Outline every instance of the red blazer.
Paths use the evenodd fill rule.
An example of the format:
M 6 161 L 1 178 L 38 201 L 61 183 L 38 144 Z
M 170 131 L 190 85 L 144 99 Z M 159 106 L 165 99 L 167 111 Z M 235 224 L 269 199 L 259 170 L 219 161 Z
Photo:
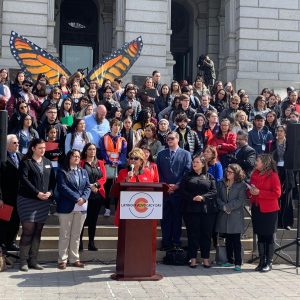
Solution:
M 150 162 L 149 168 L 148 166 L 144 168 L 146 168 L 149 169 L 151 173 L 153 180 L 154 181 L 152 182 L 159 183 L 159 176 L 157 164 L 153 162 Z
M 250 183 L 256 186 L 260 191 L 258 195 L 256 196 L 251 195 L 249 191 L 247 191 L 251 203 L 258 205 L 262 213 L 274 212 L 279 210 L 279 202 L 278 200 L 281 194 L 281 185 L 278 174 L 272 171 L 269 176 L 266 174 L 261 175 L 259 171 L 255 170 L 252 174 L 250 178 Z
M 134 176 L 127 182 L 147 182 L 151 183 L 155 182 L 149 168 L 143 168 L 143 173 L 136 176 Z M 128 173 L 128 169 L 121 169 L 116 180 L 116 182 L 125 182 Z M 119 203 L 118 201 L 117 211 L 116 209 L 114 224 L 117 226 L 119 225 L 120 213 L 120 208 Z
M 218 155 L 219 157 L 225 154 L 228 154 L 234 152 L 236 149 L 236 134 L 232 132 L 230 132 L 226 134 L 225 137 L 216 135 L 210 140 L 208 141 L 208 145 L 212 145 L 216 147 L 221 144 L 221 148 L 217 148 Z
M 104 185 L 106 181 L 106 171 L 105 166 L 103 160 L 98 160 L 98 166 L 100 169 L 103 175 L 97 182 L 98 182 L 100 186 L 98 190 L 98 191 L 104 199 L 106 197 L 105 192 Z M 84 168 L 85 160 L 81 160 L 80 165 L 83 169 Z

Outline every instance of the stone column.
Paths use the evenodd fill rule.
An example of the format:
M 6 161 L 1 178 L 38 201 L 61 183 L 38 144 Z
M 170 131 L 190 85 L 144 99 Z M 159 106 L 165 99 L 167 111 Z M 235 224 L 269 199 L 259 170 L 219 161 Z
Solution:
M 175 63 L 173 56 L 170 50 L 170 45 L 172 32 L 171 27 L 171 0 L 168 0 L 167 22 L 166 41 L 166 59 L 167 77 L 170 79 L 170 83 L 173 78 L 173 67 Z
M 116 48 L 117 48 L 121 47 L 124 43 L 124 30 L 125 10 L 125 0 L 116 0 L 115 10 L 116 16 L 115 25 L 115 31 L 116 37 L 115 35 L 116 43 Z
M 56 56 L 58 56 L 57 50 L 54 44 L 54 34 L 55 22 L 54 18 L 55 6 L 55 0 L 48 0 L 48 11 L 47 30 L 47 51 L 53 55 Z
M 224 79 L 227 81 L 233 81 L 236 77 L 236 0 L 225 0 L 225 25 L 224 30 L 225 28 L 224 41 L 224 51 L 225 55 L 224 60 Z M 220 51 L 221 53 L 221 48 Z

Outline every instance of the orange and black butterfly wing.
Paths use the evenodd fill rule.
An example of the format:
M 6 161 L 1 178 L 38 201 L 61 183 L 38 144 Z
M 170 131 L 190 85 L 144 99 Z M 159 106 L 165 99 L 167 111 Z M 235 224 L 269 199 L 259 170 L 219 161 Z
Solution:
M 123 45 L 120 49 L 116 50 L 110 54 L 110 56 L 103 58 L 99 63 L 99 64 L 92 69 L 87 76 L 88 81 L 97 80 L 100 85 L 102 84 L 104 78 L 106 78 L 112 81 L 116 78 L 121 78 L 125 76 L 128 71 L 140 55 L 143 45 L 141 36 L 136 39 L 130 42 Z
M 10 38 L 10 49 L 12 54 L 20 66 L 25 75 L 30 77 L 34 80 L 36 80 L 38 75 L 42 72 L 47 77 L 51 85 L 56 85 L 59 81 L 59 76 L 62 74 L 68 78 L 71 74 L 61 62 L 56 58 L 41 48 L 36 45 L 32 42 L 13 31 L 12 30 Z

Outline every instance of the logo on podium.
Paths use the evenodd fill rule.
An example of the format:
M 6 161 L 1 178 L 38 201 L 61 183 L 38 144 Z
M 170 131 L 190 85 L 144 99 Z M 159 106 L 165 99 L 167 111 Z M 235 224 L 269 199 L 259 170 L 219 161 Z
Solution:
M 163 192 L 148 192 L 126 191 L 122 191 L 120 199 L 120 219 L 162 219 L 162 214 Z

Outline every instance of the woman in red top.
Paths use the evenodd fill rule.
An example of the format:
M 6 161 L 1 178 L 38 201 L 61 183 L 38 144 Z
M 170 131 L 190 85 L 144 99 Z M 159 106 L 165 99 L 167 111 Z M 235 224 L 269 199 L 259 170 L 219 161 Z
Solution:
M 254 233 L 256 233 L 258 238 L 258 248 L 260 260 L 259 264 L 254 271 L 269 272 L 272 268 L 272 261 L 274 250 L 274 244 L 273 235 L 276 230 L 279 207 L 278 200 L 281 194 L 281 184 L 276 169 L 276 164 L 270 154 L 262 154 L 257 157 L 255 169 L 250 178 L 250 184 L 251 186 L 248 191 L 248 194 L 250 198 L 252 215 L 253 229 Z
M 129 154 L 129 168 L 120 170 L 116 182 L 146 182 L 153 183 L 154 179 L 150 169 L 145 167 L 145 155 L 142 149 L 138 148 L 134 148 Z M 119 225 L 120 211 L 119 202 L 118 205 L 116 212 L 115 219 L 115 225 L 117 226 Z
M 96 230 L 96 226 L 98 217 L 101 207 L 105 202 L 105 192 L 104 185 L 107 179 L 106 175 L 106 171 L 103 160 L 98 160 L 96 156 L 96 145 L 92 143 L 87 143 L 84 147 L 81 155 L 81 159 L 80 166 L 87 171 L 91 188 L 91 193 L 89 199 L 88 198 L 87 217 L 85 223 L 88 227 L 88 234 L 89 238 L 88 249 L 90 251 L 97 251 L 94 241 Z M 82 230 L 79 249 L 83 251 L 83 245 L 82 240 L 83 230 Z
M 142 151 L 143 150 L 145 157 L 145 168 L 148 168 L 150 171 L 153 178 L 153 182 L 159 183 L 159 176 L 157 164 L 154 161 L 151 151 L 150 147 L 147 145 L 145 144 L 141 146 Z
M 217 149 L 218 154 L 218 158 L 222 165 L 223 169 L 227 168 L 227 167 L 229 163 L 228 159 L 228 155 L 233 153 L 236 149 L 236 134 L 231 131 L 230 127 L 230 123 L 229 119 L 225 118 L 221 121 L 220 126 L 220 130 L 212 139 L 208 141 L 208 144 L 211 145 L 215 146 Z

